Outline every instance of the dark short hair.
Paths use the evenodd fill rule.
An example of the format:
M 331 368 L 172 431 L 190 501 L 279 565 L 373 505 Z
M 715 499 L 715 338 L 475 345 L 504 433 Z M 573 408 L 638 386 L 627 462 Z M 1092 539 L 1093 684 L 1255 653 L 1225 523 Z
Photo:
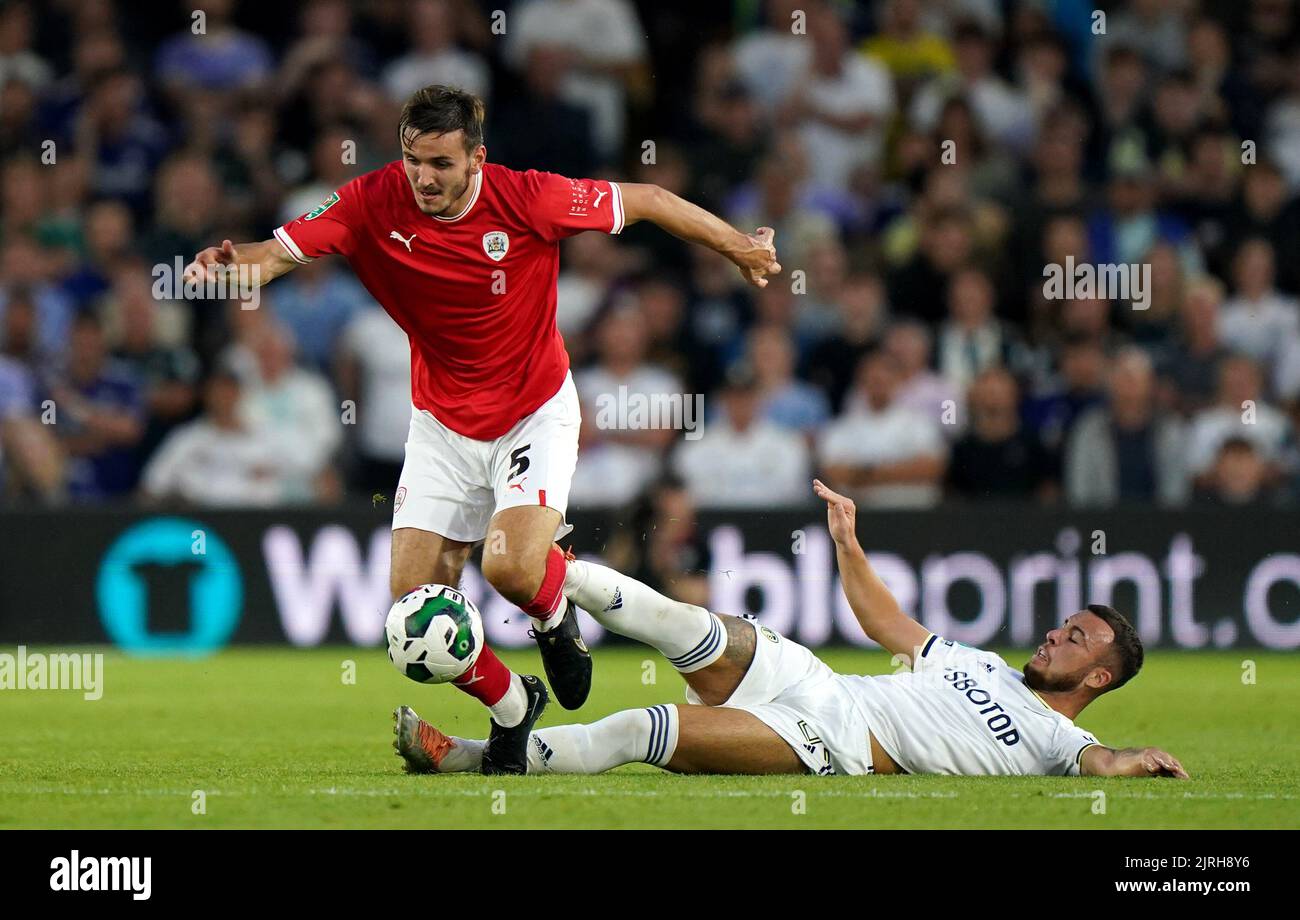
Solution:
M 1244 452 L 1255 453 L 1256 449 L 1253 443 L 1248 439 L 1239 435 L 1226 438 L 1219 448 L 1219 454 L 1222 455 L 1229 452 Z
M 94 311 L 90 309 L 82 309 L 74 312 L 71 318 L 70 327 L 73 329 L 86 329 L 98 332 L 103 332 L 103 323 L 99 315 Z
M 483 143 L 483 127 L 485 108 L 483 101 L 474 94 L 455 87 L 434 84 L 422 88 L 413 93 L 404 104 L 399 120 L 399 127 L 403 140 L 409 142 L 427 133 L 444 134 L 460 130 L 464 133 L 466 150 L 471 152 Z
M 1143 645 L 1137 631 L 1128 619 L 1111 606 L 1099 604 L 1089 604 L 1086 609 L 1107 623 L 1114 633 L 1114 640 L 1111 645 L 1111 654 L 1115 663 L 1114 681 L 1106 687 L 1105 692 L 1121 687 L 1135 676 L 1141 669 L 1144 659 Z
M 243 382 L 235 369 L 223 361 L 214 366 L 205 380 L 205 385 L 221 383 L 228 383 L 242 388 Z

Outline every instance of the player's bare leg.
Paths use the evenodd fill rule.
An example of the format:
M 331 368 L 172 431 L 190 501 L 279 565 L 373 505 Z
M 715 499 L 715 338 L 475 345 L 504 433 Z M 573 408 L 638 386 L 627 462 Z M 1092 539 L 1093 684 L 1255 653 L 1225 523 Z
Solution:
M 642 709 L 625 710 L 588 725 L 551 726 L 533 732 L 528 757 L 528 773 L 597 774 L 628 763 L 649 763 L 673 772 L 689 774 L 800 774 L 809 772 L 795 752 L 778 734 L 750 713 L 739 709 L 672 704 Z M 408 772 L 435 773 L 479 771 L 485 742 L 446 735 L 405 706 L 395 712 L 395 748 L 405 758 Z
M 665 767 L 670 771 L 689 774 L 797 774 L 809 771 L 787 742 L 771 728 L 748 711 L 720 707 L 695 706 L 675 706 L 679 719 L 677 748 Z
M 473 544 L 449 539 L 439 534 L 414 528 L 400 528 L 393 531 L 390 555 L 390 591 L 393 600 L 424 584 L 441 584 L 457 587 Z
M 682 674 L 683 678 L 706 706 L 720 706 L 734 693 L 752 663 L 756 648 L 756 630 L 753 624 L 739 617 L 723 614 L 715 614 L 722 623 L 726 634 L 726 644 L 722 654 L 718 659 L 702 669 Z
M 567 709 L 577 708 L 586 701 L 591 686 L 592 660 L 579 631 L 576 617 L 568 614 L 568 602 L 563 591 L 567 569 L 565 556 L 553 542 L 556 531 L 564 519 L 558 511 L 542 504 L 505 508 L 493 515 L 484 547 L 482 565 L 483 575 L 501 595 L 521 607 L 529 616 L 533 624 L 532 634 L 538 644 L 548 680 L 558 701 Z
M 486 645 L 469 671 L 451 684 L 486 705 L 492 716 L 491 751 L 482 761 L 485 772 L 523 773 L 525 769 L 528 735 L 547 702 L 547 691 L 538 678 L 512 673 Z M 392 533 L 390 587 L 394 600 L 417 586 L 430 583 L 458 586 L 472 544 L 447 538 L 439 534 L 415 528 L 399 528 Z

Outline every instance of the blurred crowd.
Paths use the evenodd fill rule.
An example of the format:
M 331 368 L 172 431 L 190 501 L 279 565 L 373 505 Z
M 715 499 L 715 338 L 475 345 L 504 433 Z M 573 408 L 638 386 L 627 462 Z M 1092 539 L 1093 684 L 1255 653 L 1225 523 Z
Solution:
M 260 305 L 159 297 L 155 273 L 222 239 L 261 240 L 356 175 L 397 158 L 396 115 L 409 92 L 433 82 L 462 85 L 488 102 L 487 156 L 510 167 L 660 184 L 747 229 L 773 226 L 784 274 L 762 290 L 746 287 L 727 260 L 639 223 L 617 237 L 587 232 L 563 244 L 558 313 L 586 414 L 571 507 L 638 506 L 672 553 L 678 506 L 767 508 L 807 502 L 813 474 L 871 506 L 912 508 L 995 499 L 1101 507 L 1123 503 L 1272 505 L 1300 497 L 1300 11 L 1292 0 L 1082 2 L 1078 0 L 775 0 L 712 5 L 596 0 L 323 0 L 267 5 L 220 0 L 141 6 L 120 0 L 2 0 L 0 21 L 0 503 L 136 501 L 241 506 L 392 498 L 410 417 L 406 339 L 338 259 L 319 259 L 262 289 Z M 703 432 L 606 427 L 595 417 L 598 397 L 621 390 L 627 395 L 704 394 Z M 1045 266 L 1149 265 L 1149 287 L 1138 300 L 1048 296 Z

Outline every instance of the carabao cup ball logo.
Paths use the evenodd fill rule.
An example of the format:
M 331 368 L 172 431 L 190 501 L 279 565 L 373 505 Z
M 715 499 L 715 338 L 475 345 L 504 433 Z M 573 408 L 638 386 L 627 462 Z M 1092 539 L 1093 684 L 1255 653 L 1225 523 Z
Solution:
M 430 647 L 443 646 L 449 655 L 457 661 L 465 661 L 472 655 L 476 646 L 471 615 L 463 604 L 444 596 L 428 599 L 420 609 L 406 618 L 406 634 L 411 637 L 423 636 Z M 428 630 L 432 623 L 442 635 L 431 635 Z M 440 615 L 441 619 L 434 623 L 434 619 Z

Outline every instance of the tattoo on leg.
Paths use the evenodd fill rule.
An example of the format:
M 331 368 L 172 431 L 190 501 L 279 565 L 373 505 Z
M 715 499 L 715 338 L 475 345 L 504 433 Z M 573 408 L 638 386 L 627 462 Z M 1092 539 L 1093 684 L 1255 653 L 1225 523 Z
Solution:
M 727 642 L 723 658 L 743 668 L 748 668 L 754 657 L 756 645 L 756 630 L 752 624 L 732 615 L 717 614 L 726 631 Z

